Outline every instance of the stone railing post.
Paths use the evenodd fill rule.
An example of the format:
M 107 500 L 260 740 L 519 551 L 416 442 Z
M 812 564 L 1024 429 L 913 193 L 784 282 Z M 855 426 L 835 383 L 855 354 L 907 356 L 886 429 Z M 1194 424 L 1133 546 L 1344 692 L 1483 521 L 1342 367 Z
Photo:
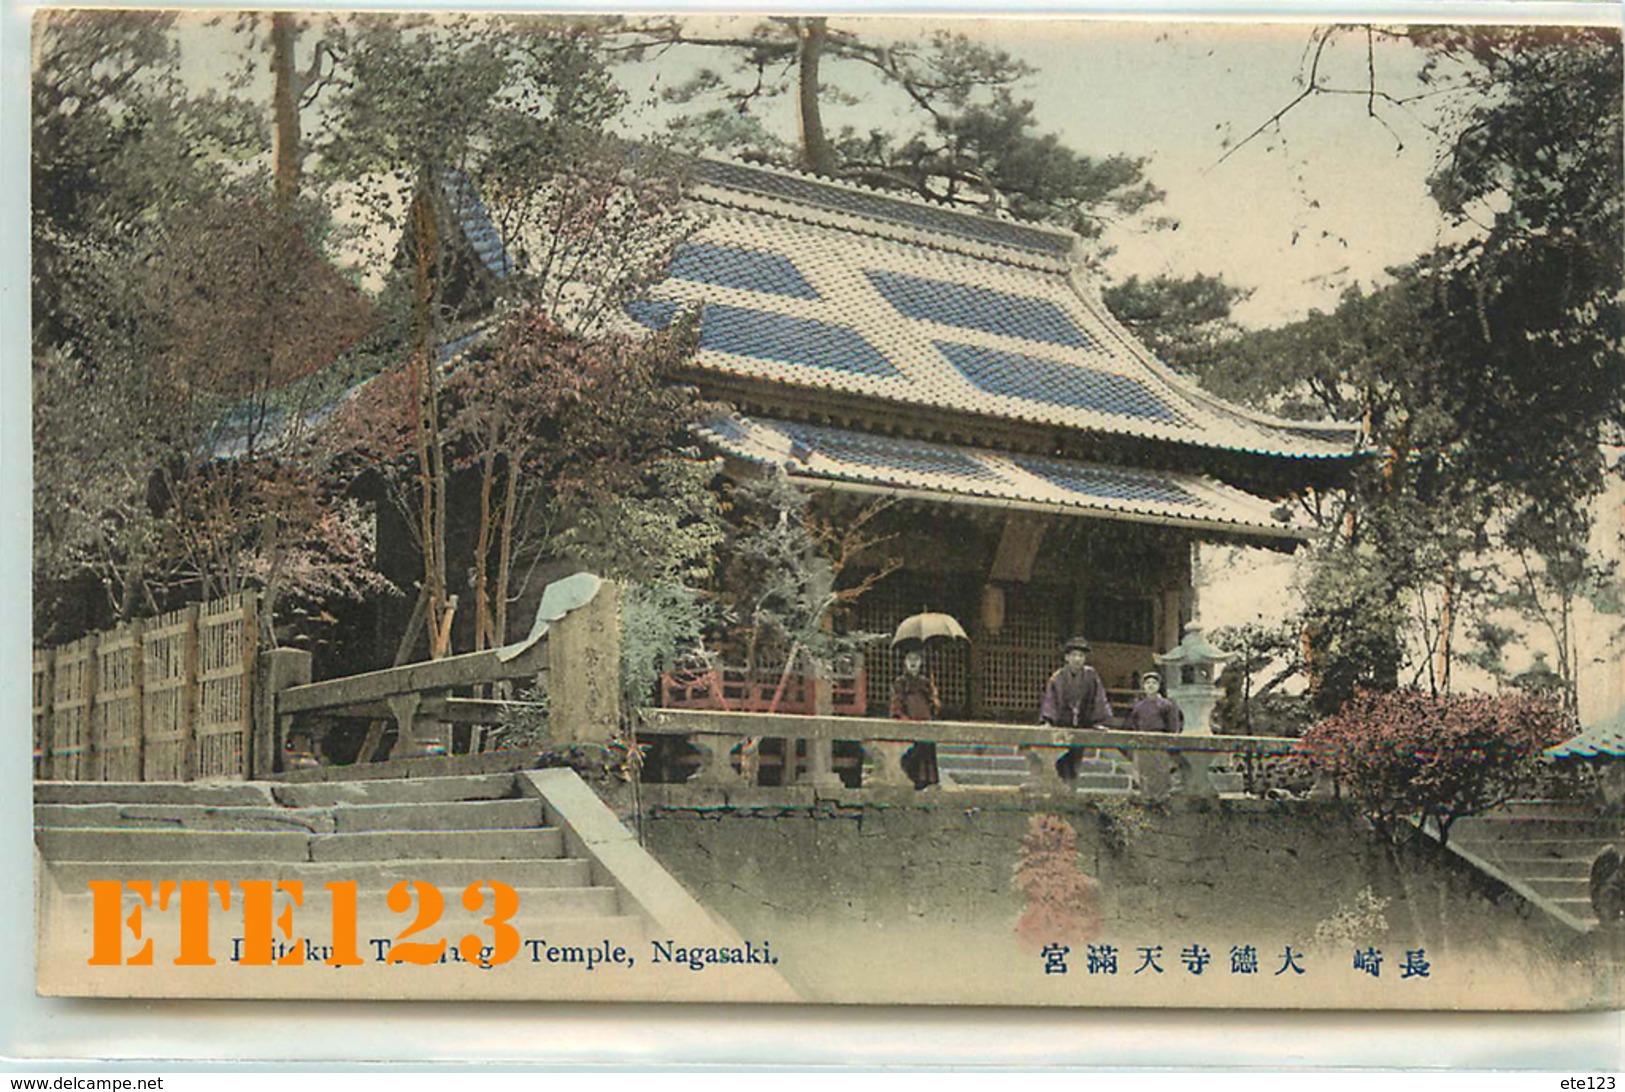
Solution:
M 621 724 L 620 689 L 621 642 L 618 585 L 605 580 L 594 596 L 553 623 L 548 637 L 549 730 L 554 743 L 588 742 L 607 743 L 619 733 Z
M 1172 794 L 1172 769 L 1177 765 L 1184 771 L 1184 764 L 1176 752 L 1166 752 L 1154 750 L 1136 750 L 1133 754 L 1133 761 L 1141 795 L 1154 800 L 1164 800 Z
M 913 788 L 914 782 L 903 769 L 902 759 L 914 744 L 908 741 L 886 740 L 863 740 L 862 747 L 865 755 L 873 765 L 872 775 L 865 781 L 864 788 Z
M 840 789 L 845 785 L 834 769 L 833 752 L 833 741 L 826 738 L 809 738 L 805 740 L 807 768 L 797 783 L 824 790 Z M 793 741 L 787 741 L 787 748 L 793 746 Z
M 1070 749 L 1065 745 L 1043 744 L 1022 745 L 1020 751 L 1027 763 L 1027 778 L 1021 787 L 1022 792 L 1039 793 L 1065 793 L 1073 791 L 1073 787 L 1063 780 L 1056 768 L 1056 762 Z
M 686 783 L 697 786 L 739 788 L 749 783 L 733 766 L 731 756 L 734 747 L 741 742 L 740 737 L 712 734 L 694 734 L 687 739 L 697 751 L 700 759 L 699 767 Z
M 1180 775 L 1180 796 L 1199 799 L 1216 799 L 1220 794 L 1212 779 L 1211 770 L 1215 755 L 1199 752 L 1178 752 L 1177 765 Z
M 259 695 L 254 705 L 253 740 L 249 749 L 251 766 L 248 777 L 262 778 L 277 770 L 291 729 L 291 717 L 279 718 L 276 713 L 276 694 L 292 686 L 308 684 L 312 681 L 312 654 L 306 651 L 291 649 L 272 649 L 259 653 L 257 675 Z

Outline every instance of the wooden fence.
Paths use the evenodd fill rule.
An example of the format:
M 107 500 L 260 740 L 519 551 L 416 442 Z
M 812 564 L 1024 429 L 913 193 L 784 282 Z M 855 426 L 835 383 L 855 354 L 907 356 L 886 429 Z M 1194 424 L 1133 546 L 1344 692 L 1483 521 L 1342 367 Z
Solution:
M 35 649 L 33 660 L 34 774 L 39 779 L 90 781 L 184 781 L 215 778 L 246 779 L 251 772 L 254 683 L 258 651 L 258 596 L 239 595 L 140 621 L 54 649 Z

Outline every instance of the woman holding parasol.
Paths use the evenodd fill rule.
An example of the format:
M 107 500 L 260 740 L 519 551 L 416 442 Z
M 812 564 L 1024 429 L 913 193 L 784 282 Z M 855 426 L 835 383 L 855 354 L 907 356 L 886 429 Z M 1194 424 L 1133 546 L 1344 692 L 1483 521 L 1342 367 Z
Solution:
M 931 641 L 968 640 L 963 628 L 950 615 L 929 612 L 912 616 L 899 624 L 891 642 L 892 648 L 903 650 L 902 670 L 893 683 L 889 713 L 894 720 L 929 721 L 940 713 L 940 699 L 934 680 L 924 670 L 926 644 Z M 916 789 L 923 789 L 939 782 L 936 743 L 919 740 L 903 758 L 903 768 L 914 781 Z

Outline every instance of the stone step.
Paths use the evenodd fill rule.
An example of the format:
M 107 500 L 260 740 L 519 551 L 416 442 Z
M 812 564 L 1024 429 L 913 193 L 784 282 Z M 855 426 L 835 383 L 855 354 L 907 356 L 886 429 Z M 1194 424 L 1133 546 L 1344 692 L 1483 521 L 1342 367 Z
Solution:
M 1077 778 L 1076 785 L 1077 790 L 1085 792 L 1104 791 L 1129 791 L 1133 786 L 1133 780 L 1126 774 L 1113 775 L 1092 774 L 1094 775 L 1081 775 Z
M 1590 867 L 1598 851 L 1565 847 L 1534 851 L 1515 846 L 1505 847 L 1485 847 L 1466 842 L 1457 843 L 1453 841 L 1452 845 L 1494 866 L 1517 876 L 1531 875 L 1535 869 L 1545 869 L 1543 875 L 1571 875 L 1579 873 L 1589 874 Z
M 503 774 L 276 784 L 272 790 L 277 801 L 288 807 L 330 807 L 339 805 L 419 804 L 508 799 L 520 796 L 514 774 Z
M 312 837 L 336 838 L 340 835 L 313 835 L 305 831 L 294 832 L 187 830 L 81 828 L 36 828 L 35 842 L 46 861 L 137 862 L 181 860 L 214 861 L 304 861 L 309 859 Z
M 939 754 L 938 759 L 939 768 L 961 771 L 980 772 L 1025 771 L 1027 764 L 1026 759 L 1015 756 L 943 756 Z
M 960 785 L 1020 785 L 1027 780 L 1028 774 L 1025 768 L 1018 770 L 976 770 L 948 769 L 939 766 L 939 771 L 952 778 L 953 782 Z
M 562 834 L 556 827 L 528 830 L 389 831 L 364 833 L 344 833 L 311 836 L 309 840 L 310 859 L 316 861 L 347 861 L 412 859 L 523 860 L 560 857 L 564 854 Z
M 620 912 L 618 891 L 613 887 L 587 885 L 568 887 L 513 887 L 520 907 L 511 920 L 515 923 L 544 920 L 615 916 Z M 392 911 L 387 902 L 388 887 L 357 889 L 357 922 L 384 935 L 395 935 L 409 923 L 414 904 L 410 901 L 404 911 Z M 462 902 L 464 890 L 476 881 L 466 877 L 451 885 L 433 884 L 443 900 L 442 920 L 463 929 L 491 914 L 490 891 L 482 891 L 477 910 L 469 911 Z M 332 894 L 324 887 L 306 884 L 296 905 L 288 891 L 273 890 L 273 913 L 280 914 L 284 908 L 292 908 L 296 916 L 314 923 L 331 922 Z M 210 918 L 239 923 L 242 917 L 242 889 L 233 888 L 229 906 L 221 906 L 217 891 L 210 890 Z M 122 893 L 123 904 L 132 907 L 142 899 L 138 892 L 126 886 Z M 74 899 L 92 899 L 89 887 L 70 892 Z M 421 882 L 431 882 L 420 876 L 412 877 Z
M 587 859 L 561 857 L 549 859 L 500 861 L 460 859 L 314 862 L 261 862 L 246 860 L 211 862 L 197 860 L 125 862 L 66 861 L 49 863 L 48 872 L 63 890 L 83 889 L 90 880 L 190 880 L 240 882 L 247 880 L 300 880 L 308 890 L 321 888 L 328 882 L 356 881 L 361 890 L 381 890 L 403 880 L 418 880 L 457 890 L 478 879 L 498 880 L 516 888 L 590 887 L 593 867 Z
M 87 804 L 40 804 L 35 806 L 35 824 L 40 827 L 62 829 L 80 828 L 178 830 L 302 832 L 307 833 L 330 833 L 336 830 L 332 810 L 312 808 L 298 809 L 272 806 L 220 806 L 208 805 L 122 802 Z
M 1535 892 L 1551 899 L 1582 899 L 1589 907 L 1589 875 L 1558 878 L 1522 876 Z
M 1470 824 L 1462 820 L 1448 831 L 1452 841 L 1460 839 L 1462 843 L 1472 842 L 1476 845 L 1536 845 L 1543 848 L 1552 845 L 1586 845 L 1600 849 L 1606 845 L 1617 845 L 1620 839 L 1604 832 L 1583 829 L 1567 830 L 1554 829 L 1548 825 L 1535 825 L 1529 828 L 1518 825 L 1492 825 Z
M 1525 817 L 1600 818 L 1595 808 L 1578 801 L 1543 798 L 1513 799 L 1504 803 L 1493 814 L 1497 816 Z
M 1516 865 L 1516 874 L 1532 882 L 1545 879 L 1568 879 L 1578 876 L 1589 877 L 1590 859 L 1536 858 L 1519 859 L 1502 857 L 1494 858 L 1480 854 L 1476 854 L 1493 863 Z
M 521 830 L 541 827 L 545 822 L 545 808 L 540 798 L 448 803 L 398 803 L 367 805 L 342 805 L 332 809 L 338 833 L 409 831 Z
M 990 744 L 955 744 L 943 743 L 938 745 L 939 759 L 945 757 L 953 758 L 966 757 L 1020 757 L 1019 749 L 1012 745 Z
M 1553 816 L 1527 816 L 1485 815 L 1459 820 L 1457 826 L 1499 834 L 1523 834 L 1535 832 L 1545 836 L 1574 836 L 1625 839 L 1625 824 L 1615 819 L 1604 819 L 1599 817 Z
M 227 806 L 274 807 L 278 804 L 268 783 L 224 782 L 91 782 L 41 781 L 34 784 L 34 800 L 36 804 L 91 804 L 102 803 L 167 804 L 223 807 Z

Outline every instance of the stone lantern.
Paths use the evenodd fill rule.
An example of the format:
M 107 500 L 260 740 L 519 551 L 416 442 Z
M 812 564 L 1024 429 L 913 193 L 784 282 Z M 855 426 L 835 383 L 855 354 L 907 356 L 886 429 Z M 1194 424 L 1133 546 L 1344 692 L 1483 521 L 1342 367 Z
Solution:
M 1172 651 L 1154 657 L 1163 670 L 1168 696 L 1179 706 L 1184 718 L 1184 733 L 1195 735 L 1212 735 L 1212 714 L 1223 692 L 1216 682 L 1225 665 L 1236 658 L 1236 654 L 1221 651 L 1210 644 L 1203 634 L 1203 626 L 1195 621 L 1186 624 L 1183 639 Z
M 1184 721 L 1183 734 L 1212 736 L 1212 713 L 1223 692 L 1215 682 L 1226 664 L 1235 658 L 1235 654 L 1220 651 L 1206 640 L 1201 625 L 1193 621 L 1186 625 L 1182 641 L 1171 652 L 1156 655 L 1155 659 L 1162 669 L 1168 695 L 1180 708 Z M 1176 758 L 1184 794 L 1192 798 L 1211 799 L 1219 795 L 1210 773 L 1214 755 L 1181 751 Z

